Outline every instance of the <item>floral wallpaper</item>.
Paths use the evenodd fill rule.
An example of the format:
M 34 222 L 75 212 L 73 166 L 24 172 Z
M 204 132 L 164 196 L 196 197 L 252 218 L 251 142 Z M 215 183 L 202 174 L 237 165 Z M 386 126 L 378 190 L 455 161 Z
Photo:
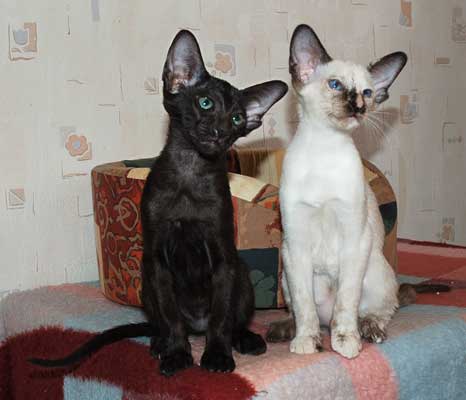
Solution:
M 2 0 L 0 18 L 0 132 L 0 227 L 0 292 L 62 282 L 97 279 L 90 177 L 92 166 L 111 161 L 157 155 L 164 143 L 167 118 L 161 102 L 161 71 L 168 46 L 179 28 L 191 29 L 199 39 L 207 67 L 211 73 L 241 87 L 269 79 L 288 80 L 288 40 L 295 25 L 305 22 L 314 27 L 332 56 L 367 63 L 391 51 L 404 50 L 409 56 L 409 62 L 393 87 L 390 99 L 376 116 L 378 128 L 363 129 L 354 136 L 363 154 L 382 169 L 394 187 L 399 201 L 399 237 L 466 245 L 466 178 L 464 93 L 466 88 L 466 0 L 256 0 L 252 1 L 186 0 L 177 3 L 157 0 L 110 1 L 88 0 Z M 297 124 L 296 101 L 291 93 L 266 116 L 262 127 L 241 142 L 240 146 L 285 147 L 289 141 Z

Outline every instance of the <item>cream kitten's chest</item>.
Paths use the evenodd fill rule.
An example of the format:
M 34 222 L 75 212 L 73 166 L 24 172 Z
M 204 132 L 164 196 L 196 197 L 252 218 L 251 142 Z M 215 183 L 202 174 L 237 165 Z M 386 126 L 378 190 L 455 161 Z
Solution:
M 311 248 L 315 274 L 327 274 L 332 280 L 338 277 L 339 251 L 342 246 L 342 226 L 351 226 L 361 213 L 365 199 L 364 178 L 360 157 L 350 137 L 330 131 L 313 132 L 305 125 L 300 127 L 293 141 L 289 147 L 284 162 L 280 193 L 282 204 L 282 219 L 285 229 L 291 225 L 305 224 L 306 236 L 312 238 L 308 244 Z M 294 226 L 293 230 L 300 230 L 300 226 Z
M 303 203 L 313 207 L 320 207 L 327 205 L 342 203 L 346 207 L 351 207 L 361 201 L 364 191 L 363 171 L 359 155 L 351 139 L 346 137 L 314 136 L 310 138 L 303 134 L 296 137 L 289 148 L 284 161 L 281 185 L 281 195 L 286 197 L 288 201 Z

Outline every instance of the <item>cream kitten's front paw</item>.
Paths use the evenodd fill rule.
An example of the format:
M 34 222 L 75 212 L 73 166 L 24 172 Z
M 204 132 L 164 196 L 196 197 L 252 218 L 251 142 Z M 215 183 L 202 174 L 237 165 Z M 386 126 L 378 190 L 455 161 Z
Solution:
M 362 343 L 358 332 L 346 332 L 332 331 L 331 338 L 331 345 L 333 350 L 345 357 L 350 359 L 358 356 L 362 348 Z
M 321 342 L 319 336 L 297 336 L 291 341 L 290 346 L 290 352 L 298 354 L 312 354 L 317 352 L 321 350 Z

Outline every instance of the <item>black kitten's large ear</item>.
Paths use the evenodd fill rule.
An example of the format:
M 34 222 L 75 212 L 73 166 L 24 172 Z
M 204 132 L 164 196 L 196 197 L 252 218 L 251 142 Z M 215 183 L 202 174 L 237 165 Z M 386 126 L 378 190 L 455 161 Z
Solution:
M 407 55 L 402 52 L 396 52 L 385 56 L 376 62 L 369 65 L 368 69 L 374 82 L 375 90 L 375 102 L 380 104 L 389 98 L 388 89 L 394 81 L 405 65 L 407 61 Z
M 304 24 L 300 24 L 294 31 L 292 36 L 290 45 L 289 68 L 294 83 L 298 83 L 301 85 L 307 83 L 317 67 L 321 64 L 327 63 L 332 60 L 328 54 L 312 28 Z
M 192 33 L 186 30 L 181 30 L 174 39 L 169 49 L 163 71 L 164 89 L 171 93 L 177 93 L 181 87 L 188 87 L 196 84 L 207 77 L 208 74 L 205 68 L 199 46 L 196 39 Z
M 248 131 L 258 128 L 261 124 L 263 115 L 279 100 L 285 95 L 288 89 L 287 84 L 281 81 L 275 80 L 251 86 L 241 91 L 242 95 L 242 103 L 246 111 L 247 121 L 246 127 Z

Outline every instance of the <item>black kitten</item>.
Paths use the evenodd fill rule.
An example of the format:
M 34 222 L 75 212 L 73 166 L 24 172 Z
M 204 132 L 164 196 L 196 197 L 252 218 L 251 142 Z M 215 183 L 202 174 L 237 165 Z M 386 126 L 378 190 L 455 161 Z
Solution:
M 152 336 L 151 353 L 160 358 L 160 372 L 166 376 L 193 365 L 188 334 L 206 332 L 206 346 L 200 366 L 210 371 L 230 372 L 235 368 L 232 347 L 241 353 L 260 354 L 266 352 L 266 345 L 261 336 L 247 330 L 254 311 L 254 295 L 247 266 L 239 257 L 234 242 L 233 211 L 228 181 L 226 157 L 227 151 L 238 138 L 244 136 L 261 125 L 261 120 L 266 111 L 287 92 L 287 85 L 280 81 L 272 81 L 239 90 L 222 80 L 213 77 L 206 71 L 196 39 L 189 31 L 181 31 L 176 36 L 169 50 L 163 73 L 164 91 L 164 106 L 170 116 L 170 126 L 166 145 L 154 164 L 145 184 L 141 207 L 144 244 L 142 271 L 142 301 L 149 323 L 120 326 L 104 332 L 96 336 L 68 357 L 58 360 L 30 360 L 42 366 L 61 366 L 76 362 L 105 345 L 127 337 Z

